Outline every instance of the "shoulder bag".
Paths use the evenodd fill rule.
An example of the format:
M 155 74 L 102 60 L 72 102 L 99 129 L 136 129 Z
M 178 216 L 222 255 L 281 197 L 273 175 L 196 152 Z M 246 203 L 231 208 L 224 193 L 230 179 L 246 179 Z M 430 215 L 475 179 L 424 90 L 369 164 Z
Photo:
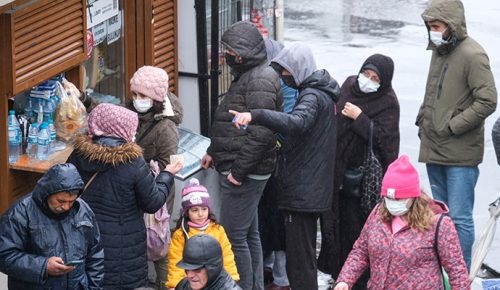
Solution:
M 362 210 L 366 213 L 370 213 L 373 208 L 381 201 L 381 186 L 383 175 L 383 169 L 381 164 L 374 153 L 373 148 L 373 120 L 370 123 L 370 130 L 366 158 L 363 164 L 362 169 L 363 175 L 361 183 L 361 196 L 360 205 Z

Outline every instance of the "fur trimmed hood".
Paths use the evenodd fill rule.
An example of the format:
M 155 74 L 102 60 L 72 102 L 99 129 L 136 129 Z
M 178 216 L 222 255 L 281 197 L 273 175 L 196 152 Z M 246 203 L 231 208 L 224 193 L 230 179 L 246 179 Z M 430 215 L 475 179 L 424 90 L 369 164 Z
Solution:
M 101 142 L 96 142 L 90 137 L 81 133 L 75 139 L 73 144 L 74 150 L 81 154 L 83 158 L 87 159 L 90 162 L 97 162 L 114 166 L 116 166 L 120 164 L 129 163 L 138 158 L 143 156 L 143 151 L 141 147 L 135 143 L 131 142 L 125 142 L 122 140 L 118 141 L 114 138 L 112 142 L 107 141 Z

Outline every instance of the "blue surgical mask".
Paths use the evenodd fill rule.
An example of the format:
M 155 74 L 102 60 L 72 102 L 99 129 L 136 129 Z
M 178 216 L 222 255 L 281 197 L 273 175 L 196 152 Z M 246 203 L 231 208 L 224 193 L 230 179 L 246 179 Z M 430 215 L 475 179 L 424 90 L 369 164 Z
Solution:
M 380 86 L 381 85 L 371 80 L 361 73 L 360 73 L 358 77 L 358 83 L 360 90 L 364 93 L 372 93 L 377 91 Z
M 413 198 L 401 199 L 393 199 L 385 197 L 384 199 L 385 205 L 385 206 L 392 216 L 401 216 L 405 214 L 409 211 L 409 209 L 411 206 L 414 199 Z

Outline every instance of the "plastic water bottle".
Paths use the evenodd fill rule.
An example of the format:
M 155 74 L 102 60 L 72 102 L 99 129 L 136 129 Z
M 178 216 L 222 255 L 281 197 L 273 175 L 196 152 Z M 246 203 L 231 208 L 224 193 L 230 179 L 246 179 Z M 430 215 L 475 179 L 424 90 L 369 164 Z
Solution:
M 28 134 L 27 143 L 26 153 L 30 158 L 35 159 L 36 157 L 37 152 L 38 132 L 38 124 L 33 122 L 30 126 Z
M 42 99 L 38 99 L 38 104 L 37 108 L 39 108 L 36 110 L 37 114 L 36 122 L 40 124 L 43 122 L 43 114 L 44 110 L 43 105 L 44 100 Z
M 55 140 L 56 138 L 56 130 L 52 119 L 51 118 L 48 122 L 48 129 L 50 137 L 51 142 Z
M 47 160 L 48 158 L 50 146 L 50 135 L 48 131 L 48 127 L 47 123 L 42 123 L 39 130 L 37 138 L 37 149 L 36 158 L 39 160 Z
M 35 121 L 34 110 L 34 106 L 33 101 L 31 97 L 28 97 L 28 99 L 25 108 L 25 115 L 31 123 Z
M 55 142 L 54 142 L 56 138 L 56 132 L 54 124 L 52 119 L 51 118 L 48 122 L 48 128 L 47 128 L 49 133 L 50 139 L 50 152 L 54 152 L 54 148 Z
M 55 105 L 51 99 L 46 99 L 48 100 L 44 100 L 43 113 L 43 122 L 47 122 L 47 123 L 51 120 L 53 120 L 53 117 L 55 109 Z
M 15 114 L 15 110 L 10 110 L 8 117 L 8 131 L 9 153 L 9 163 L 15 163 L 18 159 L 21 153 L 21 141 L 22 137 L 21 134 L 20 125 Z

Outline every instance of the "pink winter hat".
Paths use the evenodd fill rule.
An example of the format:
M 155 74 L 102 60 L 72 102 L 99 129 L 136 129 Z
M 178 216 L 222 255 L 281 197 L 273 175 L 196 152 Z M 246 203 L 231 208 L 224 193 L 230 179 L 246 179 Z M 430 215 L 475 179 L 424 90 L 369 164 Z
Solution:
M 198 178 L 193 178 L 189 180 L 189 184 L 185 186 L 182 190 L 182 198 L 181 202 L 182 208 L 182 215 L 190 208 L 194 206 L 205 206 L 211 209 L 210 197 L 207 188 L 199 184 Z
M 382 187 L 381 194 L 383 197 L 387 197 L 395 199 L 401 199 L 419 197 L 421 194 L 419 174 L 415 167 L 411 164 L 408 155 L 401 155 L 400 157 L 389 165 L 382 182 Z
M 169 86 L 168 83 L 169 79 L 166 71 L 160 68 L 151 66 L 143 66 L 136 71 L 130 81 L 131 91 L 139 93 L 147 97 L 159 102 L 163 102 L 167 94 Z

